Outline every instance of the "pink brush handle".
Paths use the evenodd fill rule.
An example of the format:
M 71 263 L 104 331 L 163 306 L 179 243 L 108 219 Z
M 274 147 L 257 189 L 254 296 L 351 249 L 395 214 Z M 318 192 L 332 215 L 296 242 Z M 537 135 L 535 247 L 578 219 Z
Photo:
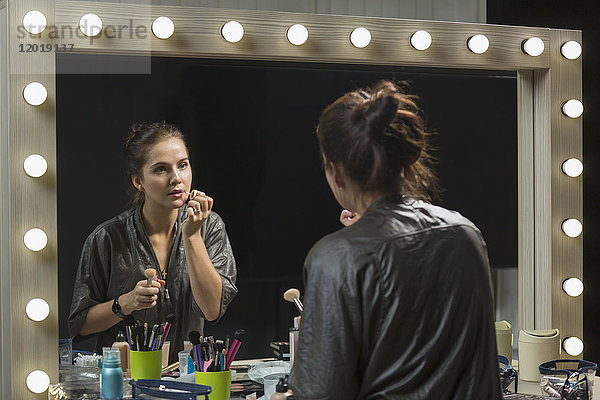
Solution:
M 231 364 L 238 350 L 241 345 L 241 342 L 234 340 L 231 346 L 231 351 L 228 353 L 226 366 L 225 370 L 229 370 Z
M 167 336 L 171 326 L 172 325 L 167 322 L 165 322 L 165 325 L 163 338 L 161 346 L 162 349 L 162 346 L 166 340 Z

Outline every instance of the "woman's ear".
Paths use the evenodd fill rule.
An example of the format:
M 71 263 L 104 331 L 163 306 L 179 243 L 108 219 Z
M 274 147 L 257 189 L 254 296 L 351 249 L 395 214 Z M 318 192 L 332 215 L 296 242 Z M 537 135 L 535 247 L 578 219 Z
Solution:
M 141 180 L 137 177 L 133 175 L 131 175 L 131 179 L 132 183 L 136 189 L 143 192 L 144 190 Z
M 334 163 L 330 161 L 329 160 L 328 165 L 331 170 L 332 175 L 336 186 L 340 188 L 344 188 L 345 186 L 345 174 L 341 165 Z

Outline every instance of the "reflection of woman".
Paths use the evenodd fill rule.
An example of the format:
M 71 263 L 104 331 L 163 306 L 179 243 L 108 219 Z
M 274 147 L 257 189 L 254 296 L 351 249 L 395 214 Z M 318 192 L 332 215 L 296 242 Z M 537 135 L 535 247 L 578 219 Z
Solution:
M 130 313 L 143 323 L 160 324 L 170 312 L 175 314 L 174 324 L 167 338 L 171 343 L 169 360 L 174 360 L 191 330 L 203 331 L 204 319 L 211 321 L 220 318 L 235 295 L 236 265 L 223 220 L 212 210 L 213 199 L 198 191 L 191 190 L 192 172 L 183 135 L 173 126 L 166 123 L 150 123 L 135 126 L 125 144 L 127 171 L 136 190 L 135 206 L 98 226 L 87 239 L 83 248 L 74 290 L 69 320 L 69 329 L 72 335 L 86 336 L 98 334 L 97 350 L 114 342 L 117 332 L 123 329 L 122 318 Z M 156 268 L 158 279 L 148 286 L 143 271 L 148 268 Z
M 324 110 L 319 122 L 317 133 L 328 183 L 336 199 L 342 207 L 361 216 L 354 221 L 344 221 L 350 214 L 343 213 L 340 217 L 348 226 L 322 239 L 311 249 L 305 264 L 306 291 L 298 347 L 290 381 L 295 394 L 302 399 L 500 399 L 491 285 L 486 246 L 478 229 L 469 221 L 457 213 L 429 204 L 427 195 L 436 189 L 436 180 L 428 167 L 427 136 L 418 108 L 410 98 L 391 82 L 382 82 L 370 89 L 347 93 Z

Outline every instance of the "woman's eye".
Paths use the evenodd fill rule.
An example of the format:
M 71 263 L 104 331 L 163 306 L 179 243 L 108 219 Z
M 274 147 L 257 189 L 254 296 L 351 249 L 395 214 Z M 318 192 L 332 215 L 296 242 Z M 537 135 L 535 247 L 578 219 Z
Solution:
M 165 171 L 165 168 L 163 167 L 158 167 L 153 171 L 156 173 L 161 173 Z
M 181 163 L 180 163 L 179 167 L 181 168 L 179 169 L 183 169 L 186 168 L 188 164 L 186 163 L 188 162 L 183 162 Z

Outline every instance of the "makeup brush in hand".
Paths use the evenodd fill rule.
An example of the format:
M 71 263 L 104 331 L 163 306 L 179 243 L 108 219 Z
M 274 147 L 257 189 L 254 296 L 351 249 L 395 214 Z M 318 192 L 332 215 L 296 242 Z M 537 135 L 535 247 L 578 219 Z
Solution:
M 151 286 L 152 285 L 152 281 L 156 274 L 156 270 L 152 268 L 148 268 L 146 269 L 145 269 L 144 273 L 147 279 L 147 286 Z
M 294 303 L 300 314 L 304 313 L 303 312 L 303 305 L 299 298 L 300 298 L 300 293 L 298 289 L 294 288 L 289 288 L 283 295 L 283 297 L 286 301 Z

